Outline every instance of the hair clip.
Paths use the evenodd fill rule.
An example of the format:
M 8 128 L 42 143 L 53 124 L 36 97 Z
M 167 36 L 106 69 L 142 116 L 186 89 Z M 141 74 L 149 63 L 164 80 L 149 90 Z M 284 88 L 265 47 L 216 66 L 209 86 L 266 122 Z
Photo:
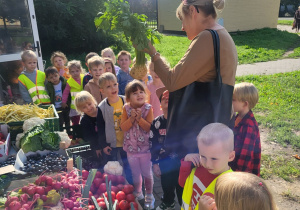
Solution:
M 261 186 L 263 186 L 263 183 L 261 182 L 258 184 Z

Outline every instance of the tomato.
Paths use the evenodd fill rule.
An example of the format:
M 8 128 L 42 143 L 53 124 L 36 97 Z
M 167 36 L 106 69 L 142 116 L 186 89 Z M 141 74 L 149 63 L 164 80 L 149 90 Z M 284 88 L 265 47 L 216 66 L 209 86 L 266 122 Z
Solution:
M 100 202 L 105 202 L 104 198 L 103 197 L 99 197 L 97 200 L 98 204 Z
M 124 189 L 124 185 L 122 184 L 118 184 L 117 186 L 120 192 L 121 191 Z
M 125 210 L 129 209 L 129 204 L 126 200 L 122 200 L 121 202 L 120 200 L 119 207 L 121 210 Z
M 102 182 L 102 179 L 100 178 L 95 178 L 93 182 L 93 184 L 96 185 L 94 186 L 98 188 Z
M 116 195 L 119 191 L 120 191 L 118 187 L 114 186 L 111 186 L 111 191 L 115 192 Z
M 124 185 L 124 187 L 123 191 L 125 194 L 129 194 L 133 193 L 134 189 L 135 188 L 131 185 L 127 184 L 128 185 Z
M 111 192 L 111 196 L 113 201 L 115 200 L 116 196 L 114 192 Z M 104 194 L 107 199 L 108 197 L 108 193 L 106 191 Z
M 95 210 L 95 206 L 93 205 L 89 205 L 88 208 L 90 210 Z
M 99 171 L 97 171 L 95 177 L 98 178 L 102 178 L 102 173 Z
M 107 184 L 104 183 L 100 184 L 100 185 L 98 189 L 99 192 L 100 190 L 101 194 L 105 192 L 106 192 L 106 185 Z
M 135 196 L 133 194 L 129 194 L 126 196 L 126 200 L 130 203 L 131 202 L 135 202 Z
M 119 191 L 116 195 L 116 197 L 118 201 L 125 200 L 126 200 L 126 195 L 123 191 Z
M 98 202 L 99 207 L 101 207 L 103 209 L 107 209 L 106 205 L 104 201 L 100 201 L 102 202 Z

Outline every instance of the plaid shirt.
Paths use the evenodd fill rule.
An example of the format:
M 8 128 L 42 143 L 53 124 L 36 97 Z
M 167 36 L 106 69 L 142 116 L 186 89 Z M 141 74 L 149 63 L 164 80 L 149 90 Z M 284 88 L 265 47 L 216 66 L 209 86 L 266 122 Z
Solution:
M 259 131 L 258 124 L 251 110 L 250 110 L 234 128 L 234 138 L 235 158 L 230 164 L 232 170 L 236 171 L 240 171 L 249 172 L 254 174 L 260 177 L 260 171 L 261 149 L 260 136 Z M 237 114 L 236 120 L 238 116 Z

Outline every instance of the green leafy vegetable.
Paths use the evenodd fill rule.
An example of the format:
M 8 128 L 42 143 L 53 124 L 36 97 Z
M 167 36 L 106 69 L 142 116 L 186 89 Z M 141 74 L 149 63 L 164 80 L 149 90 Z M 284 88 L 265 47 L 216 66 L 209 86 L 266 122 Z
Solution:
M 95 24 L 98 29 L 101 29 L 109 33 L 124 35 L 127 40 L 131 40 L 134 45 L 136 46 L 137 50 L 135 50 L 136 56 L 136 62 L 132 68 L 130 72 L 131 76 L 136 79 L 143 79 L 147 73 L 147 69 L 145 65 L 145 53 L 140 51 L 148 47 L 149 39 L 153 43 L 158 43 L 160 39 L 160 35 L 154 30 L 147 26 L 147 16 L 143 14 L 139 15 L 135 12 L 134 14 L 130 12 L 130 7 L 127 1 L 121 0 L 111 0 L 105 2 L 106 11 L 103 13 L 99 13 L 100 17 L 95 19 Z
M 28 130 L 20 140 L 21 144 L 20 144 L 23 151 L 26 153 L 31 151 L 34 152 L 38 150 L 43 150 L 41 143 L 41 139 L 38 135 L 44 131 L 44 126 L 42 125 L 37 125 Z
M 59 144 L 61 140 L 59 135 L 56 133 L 48 131 L 50 130 L 46 130 L 42 133 L 41 134 L 42 146 L 43 148 L 48 150 L 55 151 L 59 149 Z

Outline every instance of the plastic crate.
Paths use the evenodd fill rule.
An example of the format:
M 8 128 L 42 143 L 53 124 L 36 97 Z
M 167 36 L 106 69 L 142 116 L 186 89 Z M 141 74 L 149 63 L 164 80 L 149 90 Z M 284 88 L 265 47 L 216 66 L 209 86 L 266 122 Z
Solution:
M 65 150 L 69 158 L 73 158 L 73 163 L 76 168 L 76 158 L 80 156 L 82 159 L 82 165 L 85 170 L 89 170 L 93 168 L 99 168 L 102 164 L 102 159 L 97 157 L 94 151 L 92 150 L 91 149 L 90 145 L 86 145 L 82 146 L 78 146 L 70 148 L 68 148 Z
M 42 105 L 38 106 L 44 109 L 48 109 L 51 105 L 52 106 L 54 114 L 54 117 L 50 118 L 44 118 L 45 121 L 45 125 L 47 125 L 50 131 L 58 131 L 60 130 L 59 123 L 59 117 L 57 112 L 53 104 L 49 105 Z M 24 121 L 17 121 L 19 122 L 14 122 L 8 123 L 9 129 L 10 131 L 12 144 L 15 142 L 17 134 L 22 133 L 23 131 L 23 127 Z

